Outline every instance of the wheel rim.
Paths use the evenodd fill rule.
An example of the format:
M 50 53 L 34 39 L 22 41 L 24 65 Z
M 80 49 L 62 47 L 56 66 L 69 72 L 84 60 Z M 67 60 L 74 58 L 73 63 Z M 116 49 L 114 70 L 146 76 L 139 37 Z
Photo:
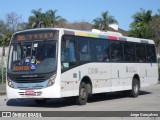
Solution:
M 80 92 L 80 95 L 81 99 L 85 99 L 87 95 L 86 90 L 85 88 L 82 88 Z

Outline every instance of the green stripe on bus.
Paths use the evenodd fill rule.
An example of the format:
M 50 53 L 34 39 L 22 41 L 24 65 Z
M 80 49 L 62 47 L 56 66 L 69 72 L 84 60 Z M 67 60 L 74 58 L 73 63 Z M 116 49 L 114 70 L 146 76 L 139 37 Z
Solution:
M 91 33 L 87 34 L 88 37 L 99 38 L 99 35 L 95 34 L 89 34 Z

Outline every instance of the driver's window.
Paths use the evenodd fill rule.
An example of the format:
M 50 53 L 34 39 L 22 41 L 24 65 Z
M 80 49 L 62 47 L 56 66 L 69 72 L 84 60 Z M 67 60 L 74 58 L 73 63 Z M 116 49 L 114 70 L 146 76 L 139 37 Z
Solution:
M 71 67 L 75 65 L 76 63 L 76 52 L 75 48 L 76 50 L 75 43 L 75 42 L 73 38 L 71 37 L 65 36 L 67 37 L 63 37 L 61 49 L 61 55 L 62 69 L 66 69 Z
M 19 45 L 13 45 L 15 46 L 11 46 L 11 49 L 13 49 L 12 60 L 12 62 L 18 61 L 17 62 L 20 60 L 21 60 L 21 50 Z M 20 65 L 20 61 L 19 64 L 17 65 Z

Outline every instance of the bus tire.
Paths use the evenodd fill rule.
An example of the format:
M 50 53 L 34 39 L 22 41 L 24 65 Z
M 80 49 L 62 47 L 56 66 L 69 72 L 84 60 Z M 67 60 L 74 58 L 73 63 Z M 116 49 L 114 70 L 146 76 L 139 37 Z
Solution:
M 41 105 L 45 104 L 47 101 L 47 99 L 36 99 L 34 100 L 36 104 Z
M 80 85 L 79 91 L 79 95 L 76 101 L 77 104 L 80 105 L 85 105 L 87 103 L 88 95 L 87 86 L 85 82 L 82 82 Z
M 134 78 L 132 84 L 132 90 L 130 92 L 130 97 L 138 97 L 139 94 L 140 84 L 137 78 Z

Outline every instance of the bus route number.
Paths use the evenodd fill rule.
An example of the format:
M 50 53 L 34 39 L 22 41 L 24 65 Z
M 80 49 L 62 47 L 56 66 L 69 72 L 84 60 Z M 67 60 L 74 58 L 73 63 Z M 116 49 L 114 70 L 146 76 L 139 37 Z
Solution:
M 89 68 L 88 71 L 89 74 L 98 74 L 98 68 Z

